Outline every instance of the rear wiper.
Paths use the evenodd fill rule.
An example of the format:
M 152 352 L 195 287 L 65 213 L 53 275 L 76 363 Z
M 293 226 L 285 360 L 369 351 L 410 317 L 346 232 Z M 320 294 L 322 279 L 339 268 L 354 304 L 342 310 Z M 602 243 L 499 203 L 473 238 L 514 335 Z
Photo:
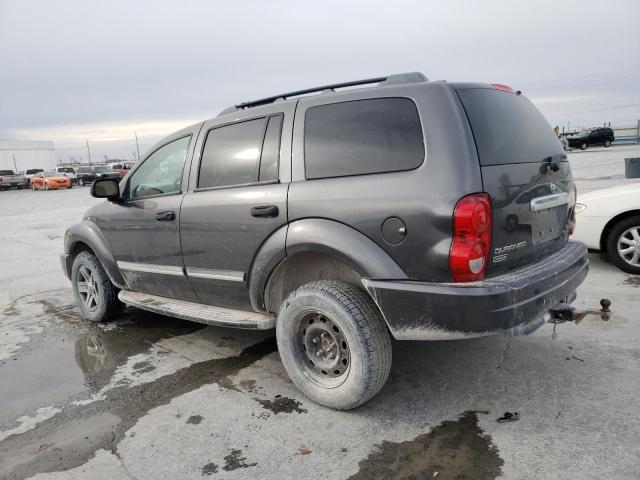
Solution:
M 555 172 L 559 171 L 560 166 L 559 165 L 560 162 L 567 159 L 567 155 L 562 153 L 556 155 L 547 157 L 543 159 L 543 162 L 541 166 L 541 174 L 548 173 L 550 171 Z

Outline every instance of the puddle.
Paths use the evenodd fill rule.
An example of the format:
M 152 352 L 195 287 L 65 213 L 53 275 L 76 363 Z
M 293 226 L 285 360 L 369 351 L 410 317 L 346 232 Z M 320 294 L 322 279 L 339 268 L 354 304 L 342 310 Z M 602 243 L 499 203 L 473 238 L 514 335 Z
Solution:
M 246 348 L 236 356 L 199 362 L 143 385 L 115 387 L 105 393 L 105 398 L 88 404 L 69 406 L 51 418 L 40 423 L 33 429 L 21 434 L 11 436 L 0 442 L 0 458 L 4 459 L 0 467 L 0 478 L 11 472 L 11 478 L 24 479 L 36 473 L 65 470 L 84 464 L 99 448 L 114 451 L 127 430 L 151 409 L 167 404 L 174 398 L 210 383 L 223 383 L 230 376 L 276 350 L 276 338 L 272 337 Z M 246 458 L 240 457 L 241 451 L 234 450 L 225 459 L 226 463 L 223 469 L 247 468 L 256 464 L 245 463 Z
M 269 410 L 275 414 L 282 413 L 290 413 L 294 412 L 301 413 L 307 413 L 307 409 L 301 408 L 302 403 L 293 399 L 276 395 L 273 400 L 264 400 L 257 398 L 253 399 L 261 404 L 263 408 Z
M 625 279 L 624 284 L 629 285 L 640 288 L 640 276 L 630 276 Z
M 86 398 L 108 384 L 114 372 L 132 356 L 147 351 L 153 343 L 166 338 L 189 334 L 206 326 L 133 309 L 127 309 L 118 321 L 106 324 L 93 324 L 82 319 L 73 306 L 54 297 L 42 298 L 34 297 L 25 302 L 30 305 L 37 304 L 42 306 L 42 331 L 34 336 L 7 360 L 0 362 L 0 385 L 4 386 L 0 423 L 2 431 L 16 426 L 10 422 L 23 415 L 45 405 L 62 405 L 79 398 Z M 17 316 L 23 315 L 20 302 L 15 302 L 2 312 L 6 315 Z M 137 374 L 154 369 L 153 365 L 138 365 Z
M 477 480 L 494 479 L 500 475 L 503 462 L 489 436 L 484 434 L 478 426 L 477 412 L 465 412 L 459 420 L 443 422 L 427 434 L 420 435 L 412 440 L 398 443 L 392 442 L 384 442 L 377 446 L 377 450 L 359 463 L 360 471 L 349 479 L 404 479 L 408 478 L 423 479 L 437 478 L 439 480 L 454 479 L 458 480 L 469 479 Z
M 257 463 L 246 463 L 246 457 L 241 457 L 242 451 L 238 449 L 233 449 L 235 450 L 231 450 L 230 454 L 224 457 L 225 463 L 222 470 L 228 471 L 232 471 L 241 468 L 249 468 L 257 465 Z

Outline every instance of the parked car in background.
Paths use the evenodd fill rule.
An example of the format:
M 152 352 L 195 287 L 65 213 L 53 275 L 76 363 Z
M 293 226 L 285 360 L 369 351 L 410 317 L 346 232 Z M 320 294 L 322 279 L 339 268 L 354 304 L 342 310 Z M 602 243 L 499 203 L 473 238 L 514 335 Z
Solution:
M 590 192 L 580 195 L 576 207 L 576 223 L 575 238 L 586 244 L 588 248 L 605 252 L 612 262 L 626 273 L 640 274 L 640 183 L 629 184 Z
M 72 184 L 78 183 L 77 182 L 77 175 L 75 169 L 72 167 L 58 167 L 57 166 L 56 171 L 62 175 L 70 179 Z
M 120 180 L 121 177 L 119 173 L 114 171 L 111 166 L 103 165 L 99 165 L 95 166 L 81 166 L 76 169 L 78 185 L 84 186 L 92 183 L 97 179 L 111 179 Z
M 585 130 L 573 136 L 567 137 L 567 141 L 570 148 L 580 148 L 581 150 L 585 150 L 590 146 L 596 146 L 601 145 L 605 147 L 609 147 L 615 139 L 614 133 L 612 129 L 608 127 L 603 127 L 590 130 Z
M 506 85 L 429 81 L 420 73 L 410 73 L 291 92 L 230 107 L 216 117 L 174 133 L 159 142 L 122 182 L 99 178 L 92 186 L 92 196 L 109 200 L 91 207 L 83 221 L 67 229 L 62 264 L 83 317 L 96 323 L 118 317 L 125 304 L 168 315 L 214 325 L 250 329 L 275 329 L 280 357 L 292 381 L 312 400 L 335 409 L 352 409 L 375 395 L 387 380 L 392 360 L 391 336 L 399 340 L 435 340 L 462 339 L 501 333 L 529 334 L 551 319 L 564 318 L 588 270 L 587 248 L 569 239 L 574 221 L 575 190 L 568 160 L 547 121 L 528 99 Z M 526 191 L 529 208 L 518 211 L 519 228 L 513 230 L 500 220 L 509 215 L 509 204 Z
M 121 176 L 119 177 L 124 177 L 129 171 L 130 167 L 129 165 L 125 163 L 120 163 L 122 164 L 115 164 L 111 165 L 111 168 Z
M 72 188 L 71 180 L 67 177 L 54 170 L 53 171 L 39 172 L 34 175 L 31 180 L 31 186 L 33 190 L 39 190 L 41 189 L 46 190 L 66 188 L 68 189 Z
M 26 182 L 25 177 L 21 174 L 17 174 L 10 170 L 0 170 L 0 189 L 4 190 L 14 188 L 18 189 L 22 189 L 26 187 Z
M 20 172 L 24 178 L 25 179 L 25 183 L 27 188 L 31 185 L 31 178 L 36 174 L 40 172 L 43 172 L 45 170 L 38 168 L 35 168 L 31 169 L 26 169 L 21 171 L 23 172 Z

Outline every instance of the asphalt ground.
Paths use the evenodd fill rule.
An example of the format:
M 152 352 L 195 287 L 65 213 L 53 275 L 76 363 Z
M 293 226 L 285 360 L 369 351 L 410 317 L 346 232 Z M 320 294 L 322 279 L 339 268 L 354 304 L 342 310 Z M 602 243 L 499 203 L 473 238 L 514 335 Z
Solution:
M 590 273 L 578 292 L 577 307 L 596 307 L 601 297 L 611 298 L 614 316 L 609 322 L 587 319 L 579 325 L 558 325 L 555 339 L 550 324 L 527 337 L 498 336 L 447 342 L 394 342 L 391 377 L 379 395 L 355 411 L 335 412 L 312 403 L 291 384 L 279 360 L 272 332 L 250 332 L 210 327 L 130 309 L 117 321 L 97 326 L 82 320 L 73 304 L 70 285 L 58 265 L 63 233 L 94 202 L 86 188 L 76 187 L 71 190 L 33 192 L 29 190 L 0 192 L 0 479 L 43 479 L 311 478 L 316 479 L 377 478 L 640 479 L 640 277 L 625 274 L 593 252 Z M 624 183 L 624 157 L 640 156 L 640 147 L 632 146 L 569 153 L 579 192 Z M 518 412 L 519 421 L 502 423 L 496 421 L 506 412 Z

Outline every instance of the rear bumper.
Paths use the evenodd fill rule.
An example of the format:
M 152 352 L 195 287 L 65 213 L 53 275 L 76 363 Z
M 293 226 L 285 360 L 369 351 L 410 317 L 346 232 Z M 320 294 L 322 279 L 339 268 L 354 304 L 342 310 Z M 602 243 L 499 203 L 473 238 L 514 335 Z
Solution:
M 575 291 L 587 275 L 588 269 L 587 249 L 581 242 L 568 242 L 561 250 L 539 262 L 507 274 L 489 278 L 481 282 L 459 283 L 429 283 L 410 281 L 391 281 L 363 280 L 364 285 L 380 309 L 394 337 L 399 340 L 444 340 L 476 337 L 511 331 L 515 333 L 530 333 L 543 324 L 545 315 L 552 306 L 574 297 Z

